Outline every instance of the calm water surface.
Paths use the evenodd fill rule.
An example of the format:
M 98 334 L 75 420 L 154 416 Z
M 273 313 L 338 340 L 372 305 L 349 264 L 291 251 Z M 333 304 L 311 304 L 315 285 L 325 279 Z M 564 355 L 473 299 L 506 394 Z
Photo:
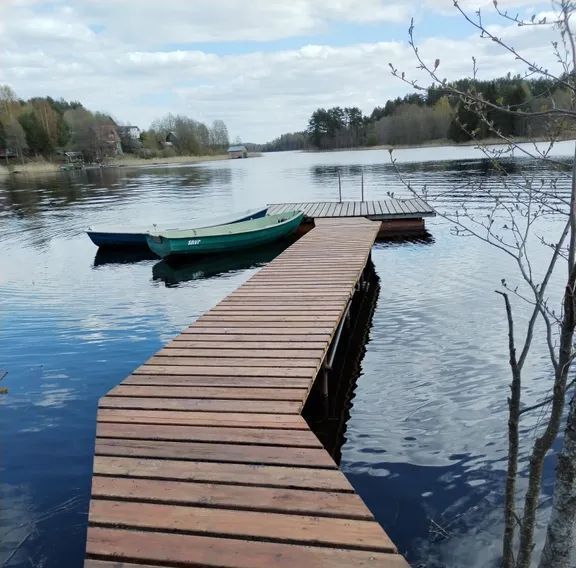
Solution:
M 95 224 L 164 223 L 172 225 L 192 217 L 229 212 L 271 202 L 337 199 L 336 170 L 342 168 L 344 199 L 360 198 L 360 171 L 364 171 L 367 199 L 407 195 L 383 151 L 306 154 L 282 153 L 255 159 L 184 166 L 63 173 L 43 178 L 0 180 L 0 368 L 9 372 L 1 384 L 10 390 L 0 397 L 0 564 L 10 566 L 81 567 L 84 549 L 97 400 L 184 327 L 247 279 L 280 249 L 239 257 L 232 263 L 206 262 L 175 272 L 156 260 L 134 257 L 130 263 L 100 255 L 82 231 Z M 376 244 L 372 255 L 382 285 L 353 406 L 341 463 L 344 471 L 412 564 L 432 567 L 489 566 L 498 552 L 499 508 L 505 461 L 505 399 L 508 380 L 505 328 L 501 306 L 493 291 L 502 277 L 514 273 L 507 259 L 478 241 L 452 235 L 448 223 L 438 219 L 427 222 L 432 238 L 426 242 Z M 433 194 L 442 194 L 438 206 L 449 208 L 464 198 L 480 212 L 485 206 L 482 197 L 461 185 L 478 178 L 497 185 L 484 161 L 469 148 L 437 149 L 399 151 L 402 172 L 413 181 L 426 183 Z M 536 400 L 546 389 L 545 351 L 541 349 L 531 360 L 528 398 Z M 535 167 L 529 161 L 521 160 L 508 164 L 512 172 Z M 525 440 L 532 436 L 531 424 L 526 425 Z

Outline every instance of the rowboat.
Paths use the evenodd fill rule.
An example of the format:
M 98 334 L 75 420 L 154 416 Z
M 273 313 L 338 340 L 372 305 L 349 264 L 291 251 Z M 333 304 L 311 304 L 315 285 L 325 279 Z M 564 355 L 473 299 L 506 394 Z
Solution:
M 229 215 L 214 217 L 207 219 L 200 219 L 192 220 L 187 224 L 187 228 L 162 229 L 155 225 L 142 227 L 133 227 L 128 231 L 123 228 L 116 228 L 112 227 L 99 229 L 94 229 L 90 228 L 86 232 L 89 237 L 96 246 L 103 247 L 147 247 L 146 235 L 152 232 L 189 230 L 232 224 L 260 218 L 265 216 L 268 208 L 264 207 L 235 213 Z
M 251 248 L 273 242 L 287 236 L 295 231 L 302 221 L 303 213 L 299 211 L 290 211 L 284 213 L 269 215 L 258 219 L 214 227 L 182 231 L 151 232 L 147 237 L 147 243 L 151 250 L 162 258 L 174 258 L 195 255 L 229 252 Z

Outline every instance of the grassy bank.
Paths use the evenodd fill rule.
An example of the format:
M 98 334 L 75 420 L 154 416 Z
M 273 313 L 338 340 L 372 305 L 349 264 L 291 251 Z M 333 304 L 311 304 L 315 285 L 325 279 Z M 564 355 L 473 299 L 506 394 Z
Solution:
M 142 167 L 162 165 L 181 164 L 189 164 L 201 162 L 229 159 L 227 154 L 218 154 L 216 155 L 192 156 L 178 156 L 151 158 L 140 158 L 133 156 L 125 155 L 117 157 L 111 160 L 109 164 L 114 166 L 129 167 Z
M 0 175 L 21 174 L 28 174 L 32 175 L 37 173 L 56 172 L 60 169 L 57 164 L 44 160 L 35 160 L 27 162 L 23 164 L 19 163 L 0 166 Z
M 111 160 L 105 164 L 106 166 L 121 167 L 145 167 L 175 164 L 191 164 L 201 162 L 228 159 L 227 153 L 217 155 L 193 156 L 176 156 L 145 159 L 127 155 L 120 156 Z M 38 160 L 28 161 L 23 164 L 17 163 L 7 165 L 0 165 L 0 176 L 17 175 L 31 175 L 43 173 L 54 173 L 59 171 L 60 167 L 60 163 L 56 163 L 40 159 Z M 93 167 L 93 166 L 87 163 L 87 167 Z

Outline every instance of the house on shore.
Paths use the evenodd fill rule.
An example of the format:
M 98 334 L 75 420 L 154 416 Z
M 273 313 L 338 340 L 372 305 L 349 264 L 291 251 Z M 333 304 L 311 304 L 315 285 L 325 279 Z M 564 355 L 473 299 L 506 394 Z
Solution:
M 123 137 L 130 138 L 133 140 L 139 140 L 140 134 L 140 129 L 138 126 L 130 125 L 121 125 L 117 126 L 117 130 L 120 137 L 123 138 Z
M 248 152 L 247 148 L 243 145 L 233 145 L 235 146 L 230 146 L 228 149 L 228 154 L 230 159 L 241 158 L 247 158 L 248 156 Z

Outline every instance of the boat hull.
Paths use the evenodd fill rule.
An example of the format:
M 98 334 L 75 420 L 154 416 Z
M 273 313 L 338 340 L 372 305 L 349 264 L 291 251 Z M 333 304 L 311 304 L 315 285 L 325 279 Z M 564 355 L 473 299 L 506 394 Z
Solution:
M 277 241 L 293 233 L 301 223 L 303 215 L 299 213 L 286 222 L 261 228 L 261 229 L 228 235 L 186 236 L 188 237 L 175 238 L 158 235 L 148 235 L 147 239 L 148 245 L 152 251 L 162 258 L 172 259 L 210 254 L 220 254 L 253 248 Z
M 99 247 L 106 247 L 131 248 L 135 247 L 142 248 L 148 248 L 147 241 L 148 231 L 144 232 L 105 231 L 98 231 L 90 230 L 86 232 L 88 236 L 95 245 Z M 257 210 L 253 210 L 236 218 L 227 218 L 225 224 L 232 224 L 265 217 L 268 207 Z M 212 225 L 200 225 L 204 228 Z M 150 227 L 150 231 L 159 229 Z M 216 223 L 220 225 L 225 223 Z
M 87 235 L 96 246 L 101 247 L 147 247 L 146 233 L 119 233 L 109 232 L 87 231 Z

